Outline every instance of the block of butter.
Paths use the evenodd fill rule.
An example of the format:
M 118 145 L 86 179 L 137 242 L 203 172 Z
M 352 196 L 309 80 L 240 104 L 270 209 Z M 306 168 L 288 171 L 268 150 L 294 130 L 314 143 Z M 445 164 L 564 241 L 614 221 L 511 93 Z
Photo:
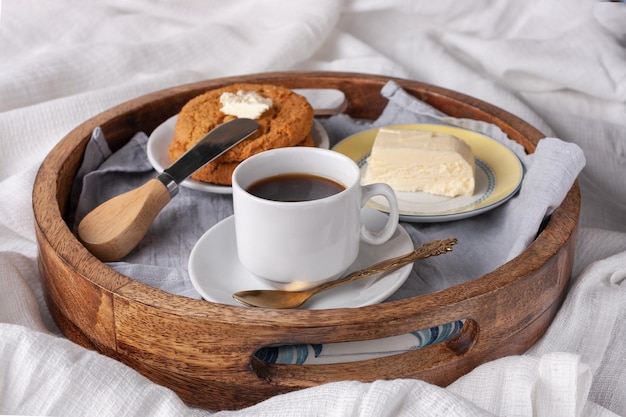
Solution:
M 470 196 L 474 193 L 475 183 L 475 165 L 473 153 L 469 145 L 461 139 L 451 135 L 431 131 L 411 130 L 381 128 L 376 136 L 370 155 L 367 160 L 367 168 L 363 180 L 364 184 L 379 182 L 387 183 L 397 192 L 410 192 L 421 191 L 450 197 L 461 196 Z

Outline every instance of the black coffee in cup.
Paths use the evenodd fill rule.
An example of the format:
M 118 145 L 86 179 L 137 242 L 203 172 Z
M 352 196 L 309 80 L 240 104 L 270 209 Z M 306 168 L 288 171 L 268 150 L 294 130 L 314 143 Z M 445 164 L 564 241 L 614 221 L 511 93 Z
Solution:
M 287 202 L 297 202 L 315 200 L 329 197 L 342 191 L 346 188 L 337 182 L 328 178 L 307 174 L 292 173 L 294 174 L 284 174 L 265 178 L 254 183 L 247 188 L 246 191 L 257 197 L 269 200 Z

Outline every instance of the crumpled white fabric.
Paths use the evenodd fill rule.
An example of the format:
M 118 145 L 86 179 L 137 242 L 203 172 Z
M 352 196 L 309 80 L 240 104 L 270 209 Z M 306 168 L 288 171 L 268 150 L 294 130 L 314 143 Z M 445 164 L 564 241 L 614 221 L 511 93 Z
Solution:
M 117 104 L 152 91 L 202 79 L 266 71 L 321 69 L 373 73 L 419 80 L 466 93 L 511 111 L 548 135 L 578 144 L 584 151 L 587 164 L 580 177 L 583 202 L 572 284 L 567 298 L 547 333 L 524 355 L 504 358 L 483 365 L 444 389 L 418 381 L 341 382 L 279 396 L 248 409 L 222 414 L 241 415 L 395 415 L 468 416 L 501 415 L 540 416 L 556 415 L 597 416 L 626 415 L 626 295 L 624 289 L 626 257 L 626 158 L 626 51 L 626 9 L 623 4 L 585 0 L 528 1 L 484 0 L 479 2 L 374 0 L 295 2 L 285 0 L 221 2 L 217 1 L 60 1 L 3 0 L 0 11 L 0 414 L 61 415 L 207 415 L 211 412 L 187 407 L 170 390 L 155 385 L 120 363 L 77 346 L 61 337 L 46 308 L 36 266 L 37 254 L 30 197 L 36 169 L 48 152 L 67 132 L 90 117 Z
M 497 415 L 514 416 L 586 416 L 594 407 L 586 401 L 592 381 L 592 374 L 587 364 L 581 362 L 578 355 L 557 352 L 547 354 L 539 358 L 531 356 L 507 357 L 478 367 L 471 374 L 461 378 L 447 388 L 465 398 L 471 398 L 474 403 Z M 484 391 L 497 394 L 497 396 L 484 395 Z

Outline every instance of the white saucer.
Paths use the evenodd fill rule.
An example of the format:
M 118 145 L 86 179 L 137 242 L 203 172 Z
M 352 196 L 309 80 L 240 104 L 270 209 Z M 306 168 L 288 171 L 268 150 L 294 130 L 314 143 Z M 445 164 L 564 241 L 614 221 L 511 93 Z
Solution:
M 150 163 L 157 172 L 160 173 L 172 164 L 168 151 L 169 145 L 173 139 L 174 135 L 175 126 L 178 115 L 174 115 L 158 126 L 154 130 L 150 135 L 147 144 L 147 156 Z M 231 194 L 233 189 L 229 186 L 212 184 L 196 180 L 191 178 L 188 178 L 182 181 L 181 185 L 193 189 L 212 193 L 225 194 Z M 327 149 L 329 148 L 329 138 L 324 128 L 314 119 L 311 133 L 315 146 Z
M 188 263 L 188 270 L 192 284 L 204 299 L 212 302 L 242 306 L 231 297 L 236 291 L 258 289 L 276 289 L 269 282 L 257 277 L 242 266 L 237 257 L 234 216 L 230 216 L 207 231 L 197 242 L 191 252 Z M 412 263 L 384 276 L 374 275 L 315 295 L 300 308 L 307 309 L 322 309 L 359 307 L 373 304 L 383 301 L 396 291 L 406 280 L 412 269 Z M 362 242 L 357 260 L 349 267 L 346 273 L 369 266 L 380 261 L 407 253 L 415 249 L 409 234 L 399 225 L 397 231 L 388 242 L 377 246 Z M 375 230 L 382 229 L 388 216 L 373 209 L 363 208 L 361 215 L 368 228 Z

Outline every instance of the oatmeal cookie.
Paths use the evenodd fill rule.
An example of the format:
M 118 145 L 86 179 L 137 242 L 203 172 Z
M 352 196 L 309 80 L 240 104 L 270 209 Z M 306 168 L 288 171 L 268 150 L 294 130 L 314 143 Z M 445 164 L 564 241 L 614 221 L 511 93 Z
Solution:
M 207 164 L 193 175 L 193 178 L 198 180 L 221 185 L 231 185 L 232 173 L 241 161 L 220 161 L 221 157 Z M 314 146 L 314 142 L 312 137 L 309 134 L 304 140 L 294 146 Z
M 220 96 L 225 92 L 236 93 L 240 91 L 255 92 L 263 97 L 272 99 L 272 106 L 257 119 L 259 130 L 209 164 L 197 171 L 192 178 L 202 181 L 226 185 L 232 184 L 229 175 L 239 162 L 257 153 L 270 149 L 297 145 L 311 139 L 310 134 L 314 116 L 312 108 L 306 99 L 287 88 L 273 85 L 240 83 L 209 91 L 192 99 L 181 109 L 176 123 L 174 138 L 169 147 L 169 154 L 172 161 L 177 159 L 214 127 L 235 117 L 221 112 Z

